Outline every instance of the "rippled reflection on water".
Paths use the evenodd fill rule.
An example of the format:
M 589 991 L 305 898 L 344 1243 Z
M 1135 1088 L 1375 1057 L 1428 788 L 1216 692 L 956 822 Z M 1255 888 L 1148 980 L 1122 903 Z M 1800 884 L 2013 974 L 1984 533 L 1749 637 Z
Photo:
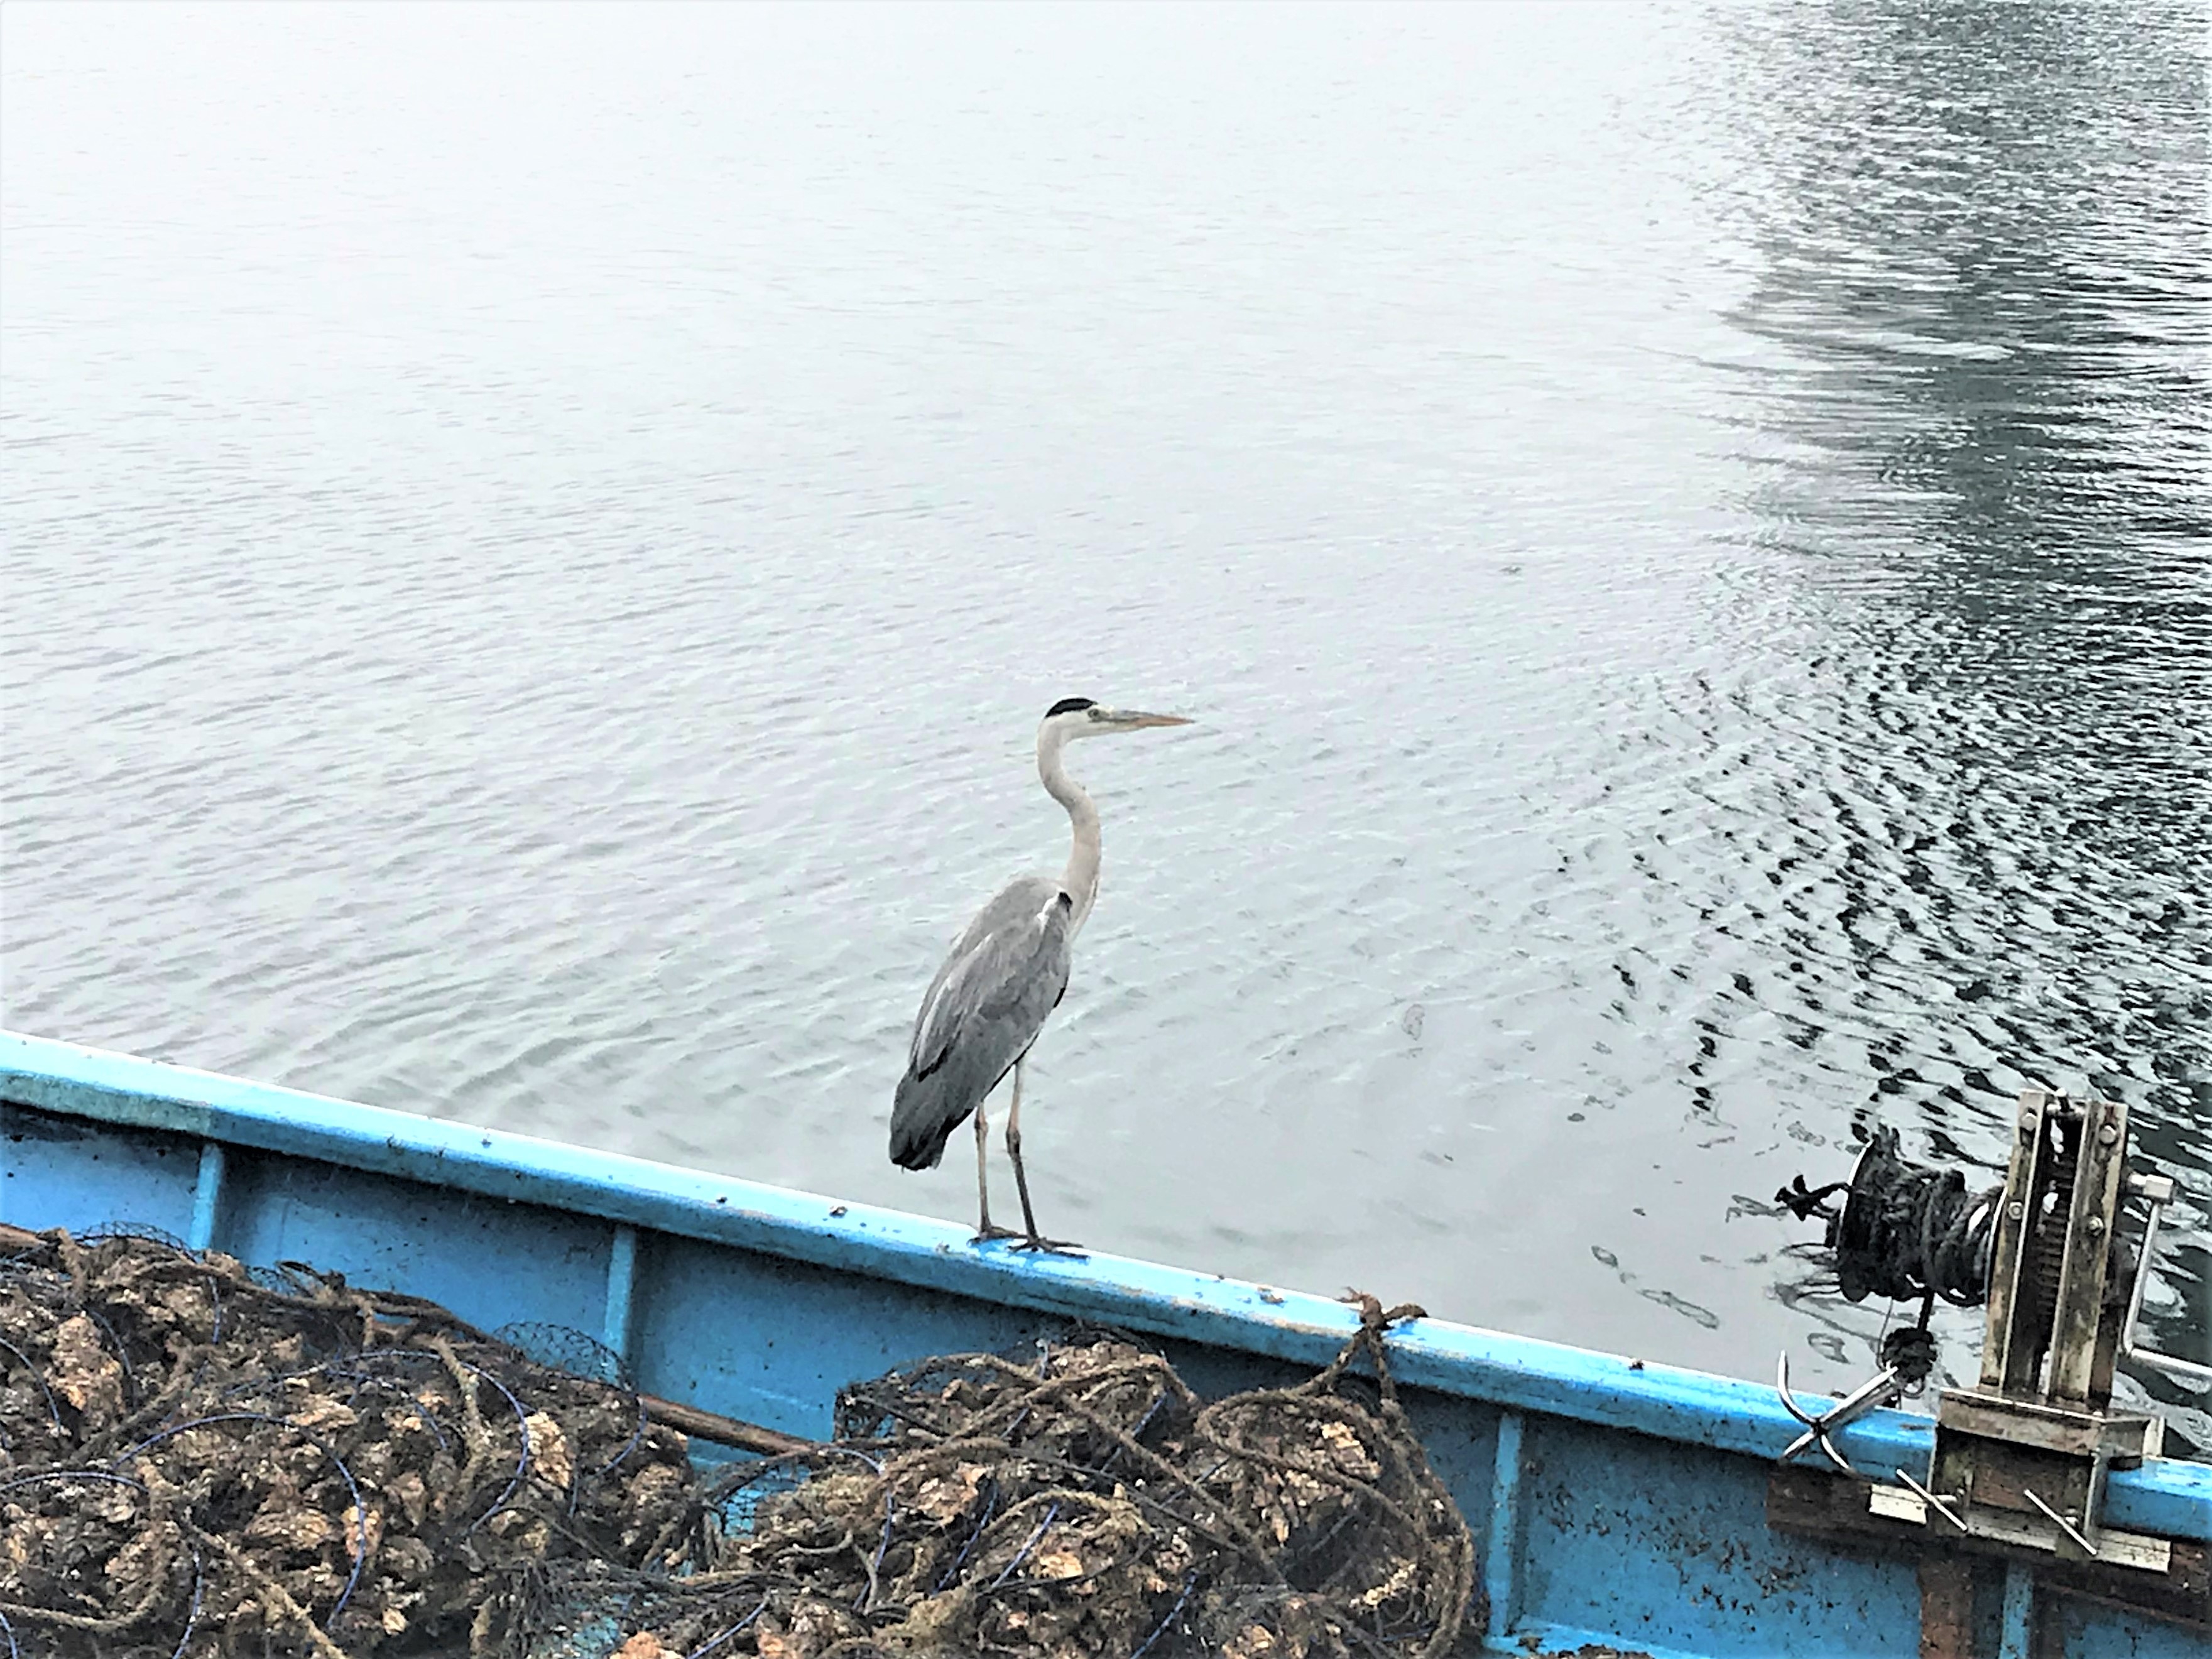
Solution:
M 3 292 L 9 759 L 5 1023 L 957 1218 L 970 1200 L 957 1168 L 911 1178 L 883 1162 L 881 1131 L 915 1000 L 949 933 L 1006 874 L 1061 859 L 1065 834 L 1026 769 L 1035 716 L 1069 691 L 1191 712 L 1204 726 L 1081 752 L 1106 814 L 1106 888 L 1059 1020 L 1035 1055 L 1030 1141 L 1047 1224 L 1100 1246 L 1328 1291 L 1353 1282 L 1458 1318 L 1759 1376 L 1783 1346 L 1820 1382 L 1864 1367 L 1881 1316 L 1820 1295 L 1765 1200 L 1790 1174 L 1840 1175 L 1868 1124 L 1898 1124 L 1912 1154 L 1993 1170 L 2022 1082 L 2094 1083 L 2130 1100 L 2149 1158 L 2197 1191 L 2152 1308 L 2166 1346 L 2204 1344 L 2212 1029 L 2212 641 L 2204 507 L 2205 66 L 2196 8 L 1336 9 L 1193 15 L 731 11 L 374 12 L 5 14 Z

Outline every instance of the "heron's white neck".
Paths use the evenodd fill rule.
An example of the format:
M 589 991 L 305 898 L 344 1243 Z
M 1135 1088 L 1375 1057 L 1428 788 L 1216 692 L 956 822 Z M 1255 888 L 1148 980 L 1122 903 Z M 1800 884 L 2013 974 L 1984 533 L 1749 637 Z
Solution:
M 1071 820 L 1073 847 L 1060 884 L 1073 902 L 1073 927 L 1079 929 L 1090 912 L 1097 895 L 1101 862 L 1100 820 L 1094 803 L 1083 787 L 1066 773 L 1061 757 L 1067 738 L 1064 731 L 1048 728 L 1038 737 L 1038 768 L 1044 787 L 1066 810 Z

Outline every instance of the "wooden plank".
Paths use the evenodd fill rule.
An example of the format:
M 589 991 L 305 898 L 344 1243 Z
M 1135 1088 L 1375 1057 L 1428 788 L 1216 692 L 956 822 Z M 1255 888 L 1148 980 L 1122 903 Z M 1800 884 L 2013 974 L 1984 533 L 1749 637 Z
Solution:
M 1973 1574 L 1968 1561 L 1948 1552 L 1931 1551 L 1922 1558 L 1918 1568 L 1921 1630 L 1919 1659 L 1975 1659 L 1973 1643 Z
M 2059 1597 L 2046 1583 L 2038 1605 L 2031 1634 L 2029 1659 L 2073 1659 L 2067 1650 L 2068 1620 Z
M 647 1395 L 638 1396 L 649 1419 L 674 1428 L 688 1436 L 767 1455 L 774 1455 L 813 1449 L 817 1443 L 690 1407 Z
M 2098 1562 L 2065 1562 L 2033 1548 L 2018 1548 L 1956 1534 L 1938 1517 L 1922 1522 L 1869 1510 L 1868 1484 L 1802 1468 L 1778 1468 L 1769 1480 L 1768 1522 L 1775 1530 L 1818 1540 L 1848 1553 L 1921 1560 L 1949 1553 L 2024 1562 L 2034 1567 L 2039 1585 L 2054 1592 L 2180 1624 L 2190 1630 L 2212 1632 L 2212 1546 L 2193 1540 L 2171 1540 L 2166 1571 Z
M 1920 1522 L 1869 1510 L 1869 1485 L 1799 1466 L 1778 1468 L 1769 1479 L 1767 1502 L 1767 1522 L 1773 1529 L 1842 1546 L 1858 1553 L 1919 1556 L 1931 1547 L 1930 1526 L 1944 1526 L 1942 1521 Z
M 2093 1563 L 2055 1562 L 2043 1569 L 2040 1581 L 2047 1589 L 2125 1611 L 2148 1613 L 2192 1631 L 2212 1635 L 2212 1546 L 2189 1540 L 2172 1541 L 2167 1571 L 2156 1574 Z
M 1947 1389 L 1939 1394 L 1936 1417 L 1942 1426 L 2018 1445 L 2026 1445 L 2087 1459 L 2106 1449 L 2118 1456 L 2145 1455 L 2152 1419 L 2140 1415 L 2106 1416 L 2086 1409 L 1998 1399 L 1976 1392 Z
M 2008 1382 L 2013 1314 L 2019 1296 L 2024 1241 L 2028 1229 L 2027 1203 L 2034 1189 L 2037 1168 L 2050 1153 L 2045 1137 L 2040 1132 L 2047 1093 L 2030 1088 L 2021 1095 L 2015 1138 L 2021 1143 L 2009 1164 L 1994 1233 L 1980 1384 L 1990 1392 L 2003 1391 Z
M 2094 1100 L 2085 1103 L 2051 1346 L 2051 1364 L 2047 1397 L 2057 1403 L 2087 1407 L 2096 1369 L 2098 1330 L 2103 1313 L 2107 1264 L 2125 1163 L 2126 1109 L 2121 1103 Z

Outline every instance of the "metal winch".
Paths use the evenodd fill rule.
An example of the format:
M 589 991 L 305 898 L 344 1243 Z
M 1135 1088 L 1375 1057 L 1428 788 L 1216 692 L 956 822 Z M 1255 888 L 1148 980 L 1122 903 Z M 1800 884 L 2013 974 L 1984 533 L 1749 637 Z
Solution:
M 1889 1335 L 1878 1375 L 1821 1414 L 1808 1413 L 1789 1392 L 1786 1358 L 1778 1381 L 1785 1404 L 1808 1427 L 1784 1459 L 1818 1448 L 1839 1470 L 1856 1474 L 1830 1437 L 1840 1425 L 1917 1390 L 1934 1364 L 1934 1344 L 1926 1325 L 1936 1299 L 1987 1309 L 1979 1379 L 1974 1388 L 1943 1389 L 1937 1397 L 1934 1454 L 1926 1481 L 1897 1469 L 1897 1486 L 1876 1485 L 1866 1509 L 1890 1523 L 1917 1523 L 1962 1545 L 2076 1562 L 2163 1569 L 2163 1540 L 2137 1539 L 2103 1523 L 2108 1472 L 2161 1453 L 2161 1419 L 2111 1408 L 2114 1369 L 2123 1357 L 2199 1392 L 2212 1388 L 2212 1368 L 2148 1350 L 2136 1331 L 2162 1210 L 2176 1194 L 2170 1178 L 2130 1170 L 2127 1107 L 2033 1088 L 2022 1094 L 2007 1177 L 2002 1186 L 1970 1193 L 1960 1174 L 1917 1169 L 1900 1158 L 1894 1131 L 1878 1131 L 1849 1182 L 1808 1190 L 1802 1177 L 1778 1198 L 1805 1218 L 1821 1214 L 1844 1296 L 1921 1301 L 1918 1323 Z

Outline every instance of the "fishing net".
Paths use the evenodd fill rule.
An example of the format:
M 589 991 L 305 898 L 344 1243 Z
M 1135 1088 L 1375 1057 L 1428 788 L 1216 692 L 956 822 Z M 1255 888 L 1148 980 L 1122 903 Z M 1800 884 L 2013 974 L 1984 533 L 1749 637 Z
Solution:
M 943 1357 L 843 1391 L 833 1441 L 699 1473 L 605 1349 L 561 1327 L 513 1327 L 488 1338 L 422 1300 L 360 1291 L 301 1266 L 255 1274 L 228 1258 L 132 1236 L 78 1243 L 56 1232 L 0 1262 L 0 1613 L 9 1652 L 184 1659 L 190 1654 L 476 1654 L 520 1659 L 876 1659 L 896 1656 L 1279 1659 L 1384 1654 L 1441 1659 L 1478 1640 L 1471 1537 L 1397 1401 L 1380 1338 L 1400 1310 L 1361 1297 L 1362 1331 L 1334 1364 L 1303 1385 L 1201 1400 L 1160 1356 L 1116 1333 L 1084 1328 L 1016 1353 Z
M 1024 1360 L 986 1353 L 941 1358 L 846 1390 L 838 1401 L 835 1444 L 728 1469 L 702 1492 L 709 1534 L 699 1548 L 715 1598 L 654 1621 L 625 1651 L 633 1659 L 724 1651 L 781 1659 L 886 1659 L 892 1655 L 1224 1656 L 1229 1659 L 1388 1653 L 1433 1659 L 1456 1650 L 1474 1587 L 1469 1532 L 1400 1408 L 1378 1340 L 1392 1316 L 1365 1297 L 1362 1334 L 1334 1365 L 1305 1384 L 1201 1401 L 1162 1358 L 1111 1332 L 1074 1332 Z M 1352 1382 L 1347 1370 L 1362 1352 L 1379 1364 L 1379 1389 Z
M 0 1262 L 0 1648 L 12 1655 L 362 1654 L 466 1651 L 497 1633 L 486 1610 L 517 1579 L 553 1560 L 638 1564 L 686 1524 L 694 1495 L 684 1437 L 644 1419 L 636 1395 L 619 1382 L 572 1375 L 471 1329 L 430 1302 L 362 1291 L 298 1264 L 258 1271 L 144 1230 L 116 1229 L 80 1242 L 57 1231 Z

